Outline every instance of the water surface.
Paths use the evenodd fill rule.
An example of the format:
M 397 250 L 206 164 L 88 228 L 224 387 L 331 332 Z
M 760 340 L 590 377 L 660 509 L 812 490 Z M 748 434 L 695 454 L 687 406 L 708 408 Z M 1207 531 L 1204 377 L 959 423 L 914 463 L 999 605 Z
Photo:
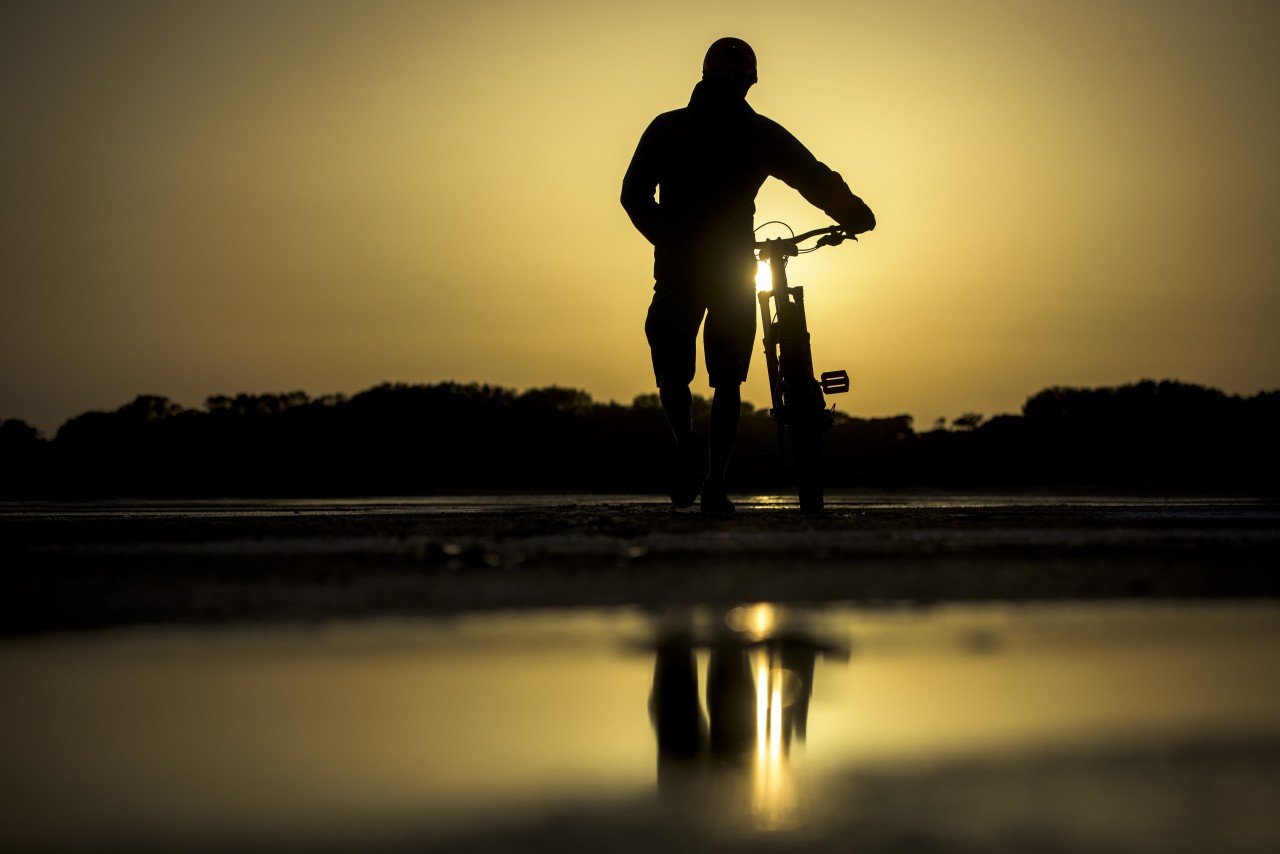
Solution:
M 606 848 L 620 842 L 693 850 L 748 842 L 846 851 L 851 833 L 867 851 L 928 839 L 940 850 L 1001 850 L 1019 839 L 1053 839 L 1060 850 L 1275 850 L 1280 828 L 1268 807 L 1280 793 L 1275 762 L 1280 738 L 1280 606 L 1264 603 L 957 605 L 934 608 L 783 608 L 764 604 L 645 612 L 633 609 L 515 612 L 431 620 L 388 619 L 213 629 L 139 628 L 13 639 L 0 643 L 0 679 L 7 689 L 0 715 L 0 848 L 108 850 L 267 847 L 490 848 L 576 843 Z

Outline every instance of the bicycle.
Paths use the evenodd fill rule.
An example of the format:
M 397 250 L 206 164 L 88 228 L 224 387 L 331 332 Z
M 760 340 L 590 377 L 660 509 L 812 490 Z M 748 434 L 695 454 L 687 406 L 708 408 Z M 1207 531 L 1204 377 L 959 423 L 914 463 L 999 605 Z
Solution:
M 820 513 L 824 506 L 822 471 L 822 434 L 834 424 L 834 410 L 826 407 L 825 396 L 847 392 L 851 386 L 846 370 L 828 371 L 815 378 L 802 286 L 789 286 L 786 275 L 786 259 L 857 238 L 837 225 L 794 236 L 754 242 L 758 260 L 769 264 L 771 286 L 757 293 L 762 318 L 765 359 L 771 397 L 771 414 L 777 425 L 778 452 L 765 456 L 784 457 L 785 435 L 790 434 L 800 507 L 806 513 Z M 815 246 L 801 249 L 799 244 L 816 237 Z

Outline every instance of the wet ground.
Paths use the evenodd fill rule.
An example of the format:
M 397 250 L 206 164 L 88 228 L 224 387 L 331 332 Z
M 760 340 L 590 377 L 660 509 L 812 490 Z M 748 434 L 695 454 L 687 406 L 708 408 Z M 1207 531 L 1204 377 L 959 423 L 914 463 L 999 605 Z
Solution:
M 822 518 L 802 516 L 783 499 L 747 498 L 735 518 L 710 520 L 645 498 L 578 497 L 400 501 L 12 505 L 0 509 L 4 641 L 0 641 L 0 850 L 461 850 L 1264 851 L 1280 850 L 1280 524 L 1280 503 L 1256 499 L 842 496 Z

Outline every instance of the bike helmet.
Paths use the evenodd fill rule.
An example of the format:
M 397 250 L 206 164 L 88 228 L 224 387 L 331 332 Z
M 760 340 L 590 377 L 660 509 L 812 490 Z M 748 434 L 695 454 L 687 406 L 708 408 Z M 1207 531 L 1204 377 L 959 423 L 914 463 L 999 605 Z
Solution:
M 726 36 L 714 42 L 707 51 L 703 65 L 703 79 L 716 77 L 730 79 L 749 84 L 757 83 L 757 71 L 756 58 L 752 48 L 743 40 Z

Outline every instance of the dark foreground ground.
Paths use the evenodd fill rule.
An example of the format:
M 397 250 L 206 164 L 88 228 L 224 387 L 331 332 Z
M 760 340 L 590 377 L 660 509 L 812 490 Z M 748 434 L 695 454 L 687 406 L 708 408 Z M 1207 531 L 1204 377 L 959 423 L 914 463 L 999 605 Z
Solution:
M 7 635 L 146 623 L 203 623 L 441 614 L 494 609 L 767 601 L 777 602 L 930 603 L 938 601 L 1276 597 L 1280 587 L 1280 499 L 833 497 L 823 516 L 803 516 L 781 499 L 744 499 L 732 518 L 708 518 L 647 498 L 523 497 L 410 501 L 11 505 L 0 508 L 0 626 Z

